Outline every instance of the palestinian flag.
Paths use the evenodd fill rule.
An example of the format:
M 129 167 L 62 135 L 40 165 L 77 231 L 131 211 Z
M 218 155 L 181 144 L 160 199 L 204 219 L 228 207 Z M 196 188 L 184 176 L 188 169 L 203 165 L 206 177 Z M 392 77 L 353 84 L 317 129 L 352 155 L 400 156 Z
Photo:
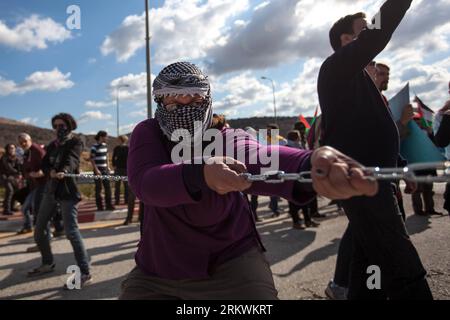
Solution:
M 310 128 L 306 130 L 306 134 L 310 134 L 309 133 L 314 126 L 315 121 L 316 123 L 317 116 L 317 112 L 319 112 L 319 106 L 317 106 L 316 111 L 315 113 L 314 111 L 314 116 L 312 120 L 311 121 L 311 126 Z
M 307 141 L 310 148 L 311 149 L 313 148 L 315 140 L 316 140 L 316 121 L 318 117 L 319 106 L 317 106 L 314 116 L 311 122 L 311 128 L 306 132 L 307 136 Z
M 307 130 L 308 130 L 312 127 L 311 126 L 308 122 L 304 117 L 305 116 L 301 115 L 299 117 L 299 121 L 304 124 L 304 125 L 306 129 Z
M 422 100 L 417 96 L 415 96 L 414 102 L 416 102 L 418 106 L 418 112 L 419 114 L 424 128 L 432 128 L 433 124 L 434 111 L 424 104 Z

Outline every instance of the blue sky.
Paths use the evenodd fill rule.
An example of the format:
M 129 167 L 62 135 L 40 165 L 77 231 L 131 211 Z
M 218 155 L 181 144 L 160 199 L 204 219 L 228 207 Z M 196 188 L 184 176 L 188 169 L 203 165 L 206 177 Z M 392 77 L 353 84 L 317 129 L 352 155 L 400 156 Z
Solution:
M 121 133 L 128 132 L 146 116 L 145 83 L 145 55 L 143 33 L 144 1 L 95 0 L 63 1 L 42 0 L 38 1 L 17 0 L 0 2 L 0 116 L 46 127 L 52 115 L 62 111 L 72 113 L 79 121 L 79 132 L 90 133 L 105 129 L 114 135 L 116 131 L 115 86 L 123 84 L 131 85 L 121 90 L 120 111 Z M 371 0 L 324 0 L 319 3 L 311 0 L 278 0 L 274 1 L 252 0 L 163 0 L 150 2 L 152 38 L 152 73 L 157 74 L 164 65 L 179 60 L 193 61 L 209 73 L 212 82 L 216 109 L 230 118 L 272 115 L 272 89 L 269 82 L 261 80 L 261 76 L 269 76 L 275 81 L 277 103 L 280 115 L 311 115 L 317 106 L 316 83 L 318 69 L 325 57 L 331 53 L 327 40 L 328 29 L 335 20 L 345 14 L 363 10 L 373 16 L 383 1 Z M 377 59 L 392 65 L 390 97 L 409 80 L 416 92 L 434 109 L 440 108 L 448 97 L 445 89 L 450 78 L 450 25 L 448 15 L 450 11 L 450 0 L 416 1 L 386 51 Z M 76 4 L 81 8 L 81 30 L 68 30 L 66 7 Z

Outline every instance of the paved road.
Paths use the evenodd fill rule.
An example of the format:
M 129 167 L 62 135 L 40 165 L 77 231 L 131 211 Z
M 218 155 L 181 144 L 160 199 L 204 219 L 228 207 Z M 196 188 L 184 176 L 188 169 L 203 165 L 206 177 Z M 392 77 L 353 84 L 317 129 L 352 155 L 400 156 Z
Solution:
M 119 226 L 120 222 L 112 221 L 107 223 L 82 224 L 82 233 L 92 260 L 93 274 L 95 281 L 92 285 L 80 291 L 61 291 L 67 277 L 65 273 L 67 266 L 75 263 L 68 240 L 62 239 L 53 240 L 52 245 L 57 265 L 56 272 L 38 279 L 30 279 L 25 277 L 26 271 L 40 263 L 39 253 L 24 254 L 27 247 L 33 244 L 32 238 L 28 236 L 18 236 L 3 238 L 0 232 L 0 299 L 114 299 L 118 296 L 121 281 L 134 265 L 133 257 L 139 237 L 139 229 L 137 225 L 127 226 Z M 268 251 L 267 255 L 272 267 L 280 299 L 325 299 L 323 291 L 328 281 L 333 275 L 339 241 L 347 224 L 347 218 L 336 214 L 333 207 L 326 207 L 322 212 L 329 212 L 319 228 L 302 231 L 291 229 L 291 222 L 286 213 L 277 219 L 265 219 L 258 227 Z M 429 273 L 428 277 L 433 293 L 437 299 L 450 299 L 450 220 L 448 216 L 427 218 L 408 215 L 407 227 Z M 442 208 L 442 186 L 436 186 L 436 208 Z M 260 215 L 268 217 L 267 198 L 262 200 Z M 409 196 L 405 196 L 407 212 L 411 212 Z M 328 202 L 322 199 L 319 204 L 323 206 Z M 287 205 L 283 202 L 282 207 L 286 209 Z

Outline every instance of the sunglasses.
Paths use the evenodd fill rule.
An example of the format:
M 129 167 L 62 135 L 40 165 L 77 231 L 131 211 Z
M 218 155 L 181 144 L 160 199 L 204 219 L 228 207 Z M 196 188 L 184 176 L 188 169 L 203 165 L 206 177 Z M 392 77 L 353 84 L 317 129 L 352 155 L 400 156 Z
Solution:
M 184 104 L 178 103 L 171 103 L 163 106 L 168 112 L 173 111 L 177 109 L 178 107 L 182 107 L 185 106 Z M 187 105 L 199 108 L 203 106 L 204 102 L 203 98 L 202 100 L 194 101 L 187 104 L 186 105 Z

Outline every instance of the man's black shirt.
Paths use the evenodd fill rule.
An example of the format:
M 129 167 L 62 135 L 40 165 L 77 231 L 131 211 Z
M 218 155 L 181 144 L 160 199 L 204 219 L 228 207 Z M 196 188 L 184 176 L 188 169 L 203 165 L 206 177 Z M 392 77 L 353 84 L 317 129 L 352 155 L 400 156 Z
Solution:
M 126 169 L 127 167 L 128 150 L 129 150 L 128 146 L 124 145 L 119 145 L 114 148 L 113 153 L 112 162 L 113 166 L 119 169 Z

